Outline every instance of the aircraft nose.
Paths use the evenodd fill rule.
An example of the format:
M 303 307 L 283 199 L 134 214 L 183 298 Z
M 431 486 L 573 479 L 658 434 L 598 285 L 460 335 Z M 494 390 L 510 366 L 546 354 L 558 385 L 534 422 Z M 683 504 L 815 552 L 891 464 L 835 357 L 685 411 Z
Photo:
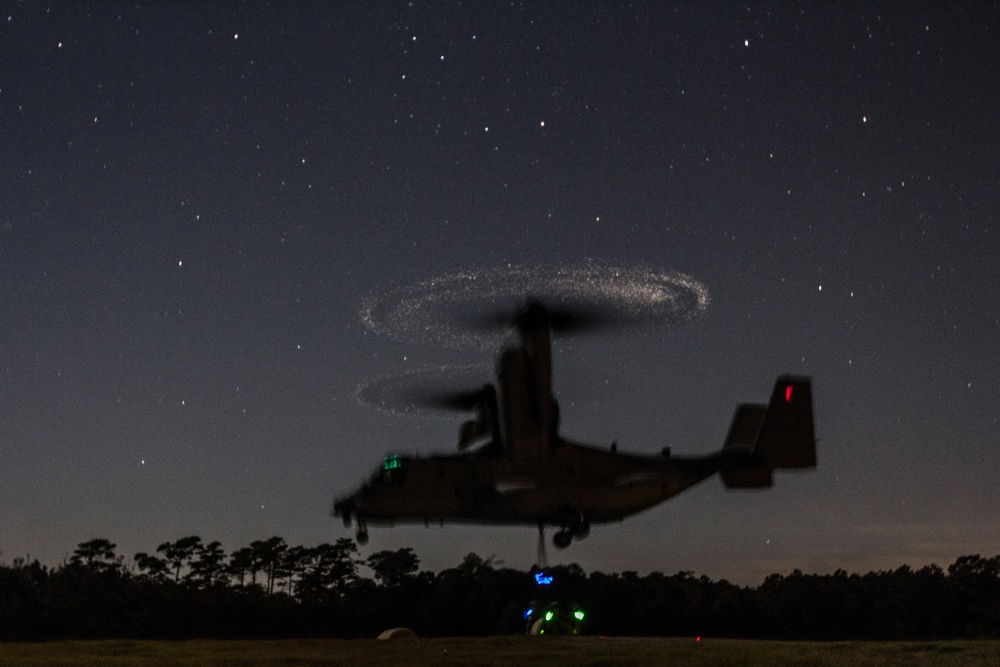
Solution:
M 344 496 L 335 500 L 333 507 L 333 512 L 334 516 L 350 516 L 356 505 L 354 496 Z

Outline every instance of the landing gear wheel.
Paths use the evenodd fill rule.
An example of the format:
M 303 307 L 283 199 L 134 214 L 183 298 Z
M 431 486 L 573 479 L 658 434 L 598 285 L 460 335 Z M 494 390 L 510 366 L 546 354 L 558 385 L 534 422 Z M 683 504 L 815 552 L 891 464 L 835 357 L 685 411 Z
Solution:
M 358 526 L 356 536 L 356 541 L 358 545 L 363 546 L 367 544 L 369 539 L 367 528 L 366 524 L 360 519 L 358 519 Z
M 553 542 L 554 546 L 560 549 L 564 549 L 569 546 L 573 538 L 573 533 L 566 529 L 562 529 L 553 535 Z

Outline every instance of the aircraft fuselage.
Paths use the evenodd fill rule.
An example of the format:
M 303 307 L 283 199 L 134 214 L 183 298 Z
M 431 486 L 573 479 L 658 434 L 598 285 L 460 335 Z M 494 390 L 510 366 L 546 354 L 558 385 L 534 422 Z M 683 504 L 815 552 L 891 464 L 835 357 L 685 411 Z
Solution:
M 559 435 L 559 407 L 552 393 L 550 334 L 557 319 L 538 303 L 529 302 L 516 321 L 517 339 L 501 348 L 497 359 L 496 382 L 475 393 L 476 417 L 460 429 L 459 454 L 426 456 L 388 455 L 366 484 L 335 501 L 333 512 L 347 523 L 357 519 L 359 543 L 367 539 L 367 524 L 467 522 L 471 523 L 557 525 L 561 529 L 553 538 L 559 548 L 588 535 L 591 524 L 618 521 L 662 502 L 719 471 L 727 488 L 769 488 L 775 469 L 808 469 L 816 466 L 810 379 L 785 375 L 777 380 L 769 403 L 738 405 L 723 449 L 702 457 L 647 456 L 617 452 L 615 446 L 603 448 L 568 441 Z
M 717 455 L 695 458 L 627 454 L 562 440 L 547 457 L 528 466 L 519 466 L 505 456 L 478 453 L 424 457 L 388 456 L 366 485 L 341 503 L 352 508 L 354 514 L 374 524 L 461 522 L 508 524 L 569 524 L 577 520 L 598 523 L 618 521 L 662 502 L 718 471 L 723 457 Z

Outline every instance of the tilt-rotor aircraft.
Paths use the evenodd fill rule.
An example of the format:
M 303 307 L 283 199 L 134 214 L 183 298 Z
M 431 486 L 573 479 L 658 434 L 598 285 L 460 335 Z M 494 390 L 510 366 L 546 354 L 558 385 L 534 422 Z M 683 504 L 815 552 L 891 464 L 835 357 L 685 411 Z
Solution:
M 590 525 L 618 521 L 649 508 L 689 488 L 718 472 L 727 489 L 771 487 L 775 470 L 815 468 L 816 456 L 810 379 L 786 375 L 777 379 L 769 403 L 738 405 L 722 449 L 704 456 L 675 456 L 666 448 L 658 455 L 620 453 L 615 445 L 600 447 L 570 441 L 559 434 L 559 407 L 552 393 L 551 336 L 585 323 L 586 316 L 548 309 L 536 301 L 528 301 L 515 318 L 516 337 L 500 349 L 496 364 L 496 382 L 471 393 L 427 397 L 429 403 L 474 411 L 475 418 L 461 425 L 457 453 L 423 456 L 388 454 L 362 487 L 335 500 L 333 511 L 348 527 L 354 519 L 359 544 L 368 542 L 367 525 L 456 522 L 477 524 L 520 525 L 557 526 L 553 541 L 558 549 L 589 535 Z

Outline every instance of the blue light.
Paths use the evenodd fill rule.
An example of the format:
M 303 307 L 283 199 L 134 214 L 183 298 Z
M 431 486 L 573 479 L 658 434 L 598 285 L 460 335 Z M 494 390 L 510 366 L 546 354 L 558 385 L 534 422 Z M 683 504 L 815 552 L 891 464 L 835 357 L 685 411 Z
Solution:
M 553 577 L 544 575 L 544 572 L 538 572 L 534 574 L 537 585 L 548 585 L 552 583 Z
M 522 617 L 526 620 L 531 616 L 534 610 L 533 608 L 528 608 L 524 613 L 524 617 Z

